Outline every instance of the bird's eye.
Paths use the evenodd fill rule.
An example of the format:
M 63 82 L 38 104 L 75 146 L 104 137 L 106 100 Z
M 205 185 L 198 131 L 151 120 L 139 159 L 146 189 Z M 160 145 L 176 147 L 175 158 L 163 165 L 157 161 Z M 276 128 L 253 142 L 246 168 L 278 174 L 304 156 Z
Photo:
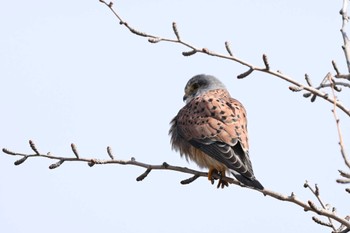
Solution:
M 199 88 L 199 84 L 198 83 L 194 83 L 192 86 L 193 90 L 195 90 Z

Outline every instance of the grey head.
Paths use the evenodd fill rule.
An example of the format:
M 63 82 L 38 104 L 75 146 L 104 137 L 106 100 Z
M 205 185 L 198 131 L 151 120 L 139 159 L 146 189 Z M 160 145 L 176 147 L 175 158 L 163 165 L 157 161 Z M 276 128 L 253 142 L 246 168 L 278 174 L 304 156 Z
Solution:
M 193 99 L 207 92 L 207 91 L 219 89 L 226 89 L 225 85 L 219 80 L 215 77 L 210 75 L 200 74 L 191 78 L 187 83 L 185 87 L 185 94 L 183 98 L 183 100 L 187 103 L 188 103 Z

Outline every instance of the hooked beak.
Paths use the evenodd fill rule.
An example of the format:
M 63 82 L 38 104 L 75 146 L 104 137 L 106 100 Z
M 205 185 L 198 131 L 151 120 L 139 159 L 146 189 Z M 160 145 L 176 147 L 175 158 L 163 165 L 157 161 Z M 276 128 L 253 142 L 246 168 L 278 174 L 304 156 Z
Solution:
M 189 97 L 185 94 L 183 97 L 183 98 L 184 103 L 187 99 Z

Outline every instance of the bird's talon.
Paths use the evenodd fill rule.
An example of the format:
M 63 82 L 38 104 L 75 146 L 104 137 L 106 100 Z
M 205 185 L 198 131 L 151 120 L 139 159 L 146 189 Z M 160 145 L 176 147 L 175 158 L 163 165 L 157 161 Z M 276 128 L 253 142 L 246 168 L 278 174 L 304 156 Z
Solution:
M 217 185 L 217 188 L 220 188 L 221 186 L 222 189 L 229 186 L 229 183 L 227 181 L 223 180 L 226 176 L 225 175 L 225 171 L 220 172 L 218 173 L 220 177 Z

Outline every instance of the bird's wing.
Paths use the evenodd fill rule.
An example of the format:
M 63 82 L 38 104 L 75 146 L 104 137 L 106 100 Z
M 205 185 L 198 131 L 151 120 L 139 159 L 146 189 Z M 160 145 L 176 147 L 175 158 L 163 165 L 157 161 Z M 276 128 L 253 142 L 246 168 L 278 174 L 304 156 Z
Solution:
M 238 101 L 230 97 L 228 93 L 224 90 L 214 90 L 194 99 L 185 106 L 179 113 L 177 117 L 177 129 L 179 134 L 194 147 L 202 151 L 211 157 L 227 166 L 231 171 L 241 182 L 251 186 L 248 182 L 255 180 L 251 163 L 248 152 L 248 138 L 246 112 L 242 104 Z M 240 178 L 247 181 L 241 181 Z

